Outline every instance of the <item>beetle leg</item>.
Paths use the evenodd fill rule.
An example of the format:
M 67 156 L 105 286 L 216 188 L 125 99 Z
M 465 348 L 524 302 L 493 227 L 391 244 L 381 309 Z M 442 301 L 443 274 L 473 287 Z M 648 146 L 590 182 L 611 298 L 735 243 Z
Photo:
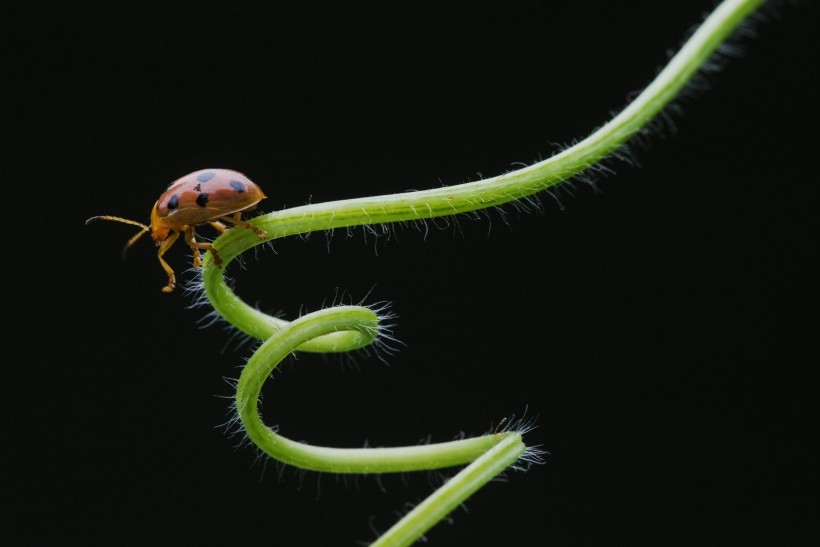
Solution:
M 193 266 L 195 269 L 200 267 L 201 265 L 200 249 L 211 251 L 215 265 L 220 266 L 222 262 L 221 258 L 216 250 L 211 243 L 203 242 L 197 242 L 195 238 L 194 225 L 189 225 L 185 231 L 185 240 L 193 252 Z
M 163 292 L 169 293 L 173 291 L 175 287 L 175 275 L 173 270 L 167 262 L 163 258 L 164 253 L 172 246 L 179 236 L 179 232 L 171 232 L 170 235 L 159 244 L 158 257 L 161 265 L 168 276 L 168 284 L 162 288 Z
M 217 221 L 213 221 L 209 223 L 213 228 L 217 230 L 218 232 L 223 233 L 227 231 L 227 227 L 221 222 Z
M 222 220 L 228 222 L 232 224 L 241 226 L 256 233 L 260 239 L 266 238 L 266 232 L 252 225 L 248 222 L 241 219 L 241 210 L 240 212 L 234 213 L 233 216 L 224 216 L 219 218 Z

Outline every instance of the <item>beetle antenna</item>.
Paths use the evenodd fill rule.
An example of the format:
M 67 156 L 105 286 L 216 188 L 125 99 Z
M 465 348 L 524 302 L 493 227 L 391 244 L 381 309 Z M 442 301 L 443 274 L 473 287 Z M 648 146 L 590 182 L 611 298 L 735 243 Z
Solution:
M 119 217 L 104 215 L 102 216 L 97 216 L 89 218 L 86 222 L 86 225 L 95 220 L 106 220 L 115 221 L 140 227 L 142 229 L 127 242 L 122 251 L 123 259 L 125 259 L 126 253 L 129 248 L 144 234 L 150 230 L 150 227 L 139 222 Z

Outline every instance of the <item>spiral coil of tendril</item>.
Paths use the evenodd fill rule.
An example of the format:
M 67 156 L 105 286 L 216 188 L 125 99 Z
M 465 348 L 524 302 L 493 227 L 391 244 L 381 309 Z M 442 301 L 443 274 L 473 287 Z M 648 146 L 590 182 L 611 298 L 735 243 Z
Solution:
M 466 465 L 462 471 L 407 515 L 375 544 L 409 544 L 448 514 L 480 487 L 508 468 L 525 469 L 529 463 L 541 462 L 542 451 L 524 445 L 522 437 L 532 425 L 521 421 L 509 424 L 504 430 L 481 436 L 441 443 L 382 448 L 336 448 L 311 445 L 288 439 L 264 424 L 258 410 L 258 401 L 262 387 L 276 366 L 292 353 L 298 351 L 333 353 L 350 351 L 381 343 L 380 338 L 389 335 L 383 322 L 390 317 L 378 309 L 354 305 L 335 306 L 306 314 L 291 322 L 264 314 L 239 299 L 228 286 L 223 275 L 223 268 L 244 251 L 263 242 L 250 230 L 232 229 L 215 241 L 224 264 L 216 268 L 210 256 L 206 254 L 202 272 L 205 295 L 217 312 L 246 334 L 263 341 L 243 368 L 236 386 L 235 406 L 236 418 L 253 444 L 269 456 L 280 462 L 311 471 L 358 474 L 402 472 L 437 469 Z M 294 234 L 303 224 L 302 211 L 291 209 L 254 218 L 252 223 L 267 232 L 267 240 Z

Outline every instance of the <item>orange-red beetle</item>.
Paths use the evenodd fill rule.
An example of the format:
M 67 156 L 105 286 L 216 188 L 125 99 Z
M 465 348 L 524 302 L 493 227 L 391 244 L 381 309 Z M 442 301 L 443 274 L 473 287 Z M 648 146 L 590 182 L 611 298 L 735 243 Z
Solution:
M 150 231 L 158 249 L 158 260 L 168 276 L 168 284 L 161 290 L 172 293 L 176 284 L 174 271 L 162 257 L 182 233 L 193 254 L 193 267 L 198 268 L 201 264 L 200 249 L 210 251 L 217 266 L 223 261 L 211 243 L 197 242 L 195 238 L 195 226 L 209 224 L 222 233 L 227 229 L 222 222 L 226 222 L 246 228 L 256 233 L 260 239 L 265 237 L 266 233 L 241 219 L 241 213 L 255 209 L 258 203 L 266 197 L 259 187 L 243 174 L 233 170 L 212 168 L 200 170 L 181 177 L 169 185 L 152 208 L 150 226 L 134 221 L 115 216 L 96 216 L 87 220 L 86 224 L 97 219 L 117 221 L 138 226 L 143 229 L 126 243 L 123 254 L 144 234 Z

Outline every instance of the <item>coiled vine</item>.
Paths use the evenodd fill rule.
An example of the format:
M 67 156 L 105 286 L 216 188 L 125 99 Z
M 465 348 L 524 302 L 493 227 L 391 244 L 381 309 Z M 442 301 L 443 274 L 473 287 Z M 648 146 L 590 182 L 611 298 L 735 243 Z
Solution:
M 250 230 L 230 229 L 213 242 L 224 263 L 218 268 L 208 252 L 202 267 L 203 293 L 217 314 L 245 334 L 262 342 L 241 372 L 235 391 L 236 418 L 257 449 L 285 464 L 307 470 L 335 473 L 392 473 L 464 466 L 458 473 L 382 535 L 373 545 L 410 545 L 465 500 L 505 469 L 523 467 L 523 463 L 540 461 L 540 451 L 523 443 L 528 423 L 510 424 L 502 430 L 477 437 L 442 443 L 389 448 L 334 448 L 309 445 L 288 439 L 263 423 L 258 410 L 259 392 L 275 367 L 292 352 L 345 352 L 367 347 L 387 335 L 380 310 L 364 306 L 335 306 L 304 315 L 293 322 L 270 316 L 245 303 L 231 290 L 224 277 L 224 267 L 243 252 L 273 239 L 356 226 L 420 221 L 496 207 L 531 196 L 595 169 L 603 160 L 628 156 L 628 141 L 647 131 L 653 121 L 699 73 L 713 69 L 715 56 L 732 54 L 725 44 L 750 15 L 761 6 L 762 0 L 725 0 L 705 19 L 657 76 L 627 107 L 584 139 L 545 160 L 505 174 L 473 182 L 427 190 L 305 205 L 260 215 L 250 222 L 268 235 L 262 240 Z

